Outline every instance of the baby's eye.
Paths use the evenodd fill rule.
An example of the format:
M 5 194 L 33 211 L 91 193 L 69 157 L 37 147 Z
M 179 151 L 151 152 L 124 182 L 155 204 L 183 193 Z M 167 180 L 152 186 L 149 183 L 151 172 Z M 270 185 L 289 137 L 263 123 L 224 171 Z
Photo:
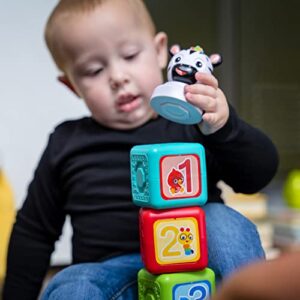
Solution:
M 89 76 L 93 76 L 91 77 L 99 75 L 103 70 L 103 68 L 98 68 L 96 69 L 92 69 L 87 71 L 86 74 Z
M 133 53 L 125 56 L 125 60 L 130 60 L 128 61 L 135 59 L 138 55 L 138 53 Z

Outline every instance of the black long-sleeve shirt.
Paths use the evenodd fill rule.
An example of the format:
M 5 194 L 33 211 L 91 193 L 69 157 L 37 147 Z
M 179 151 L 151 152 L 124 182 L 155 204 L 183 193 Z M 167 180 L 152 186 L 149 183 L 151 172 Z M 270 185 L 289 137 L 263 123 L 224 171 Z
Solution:
M 121 131 L 103 127 L 90 118 L 64 122 L 50 135 L 49 142 L 39 162 L 22 208 L 18 212 L 11 236 L 8 259 L 7 274 L 4 289 L 4 299 L 36 299 L 49 264 L 50 256 L 53 251 L 55 241 L 60 237 L 66 214 L 70 216 L 73 229 L 72 249 L 73 263 L 98 261 L 107 257 L 139 250 L 138 215 L 139 208 L 133 204 L 131 196 L 130 171 L 130 150 L 134 145 L 173 142 L 193 142 L 200 143 L 205 147 L 206 153 L 208 192 L 208 202 L 221 202 L 220 193 L 215 184 L 222 179 L 237 192 L 250 193 L 256 192 L 268 184 L 276 172 L 278 161 L 277 152 L 271 141 L 262 133 L 239 119 L 231 107 L 229 120 L 224 127 L 212 135 L 204 136 L 196 126 L 180 125 L 159 117 L 135 129 Z

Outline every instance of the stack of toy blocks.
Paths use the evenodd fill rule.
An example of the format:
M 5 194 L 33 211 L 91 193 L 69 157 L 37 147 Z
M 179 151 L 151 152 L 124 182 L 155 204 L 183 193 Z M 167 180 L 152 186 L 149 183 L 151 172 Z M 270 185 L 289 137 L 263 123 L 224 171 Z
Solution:
M 138 278 L 139 300 L 151 300 L 160 299 L 167 300 L 176 299 L 180 300 L 209 299 L 215 288 L 215 276 L 213 271 L 207 267 L 208 261 L 205 214 L 201 206 L 207 202 L 207 187 L 205 153 L 203 146 L 196 143 L 167 143 L 165 144 L 141 145 L 133 147 L 131 151 L 131 179 L 133 200 L 136 205 L 141 206 L 140 213 L 140 231 L 141 253 L 145 268 L 139 271 Z

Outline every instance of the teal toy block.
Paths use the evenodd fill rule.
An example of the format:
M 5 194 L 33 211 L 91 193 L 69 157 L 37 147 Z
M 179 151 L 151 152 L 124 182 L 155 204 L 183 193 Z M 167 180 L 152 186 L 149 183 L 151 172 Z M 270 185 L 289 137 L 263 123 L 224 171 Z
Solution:
M 200 206 L 205 204 L 207 200 L 207 182 L 205 152 L 204 148 L 201 144 L 195 143 L 166 143 L 164 144 L 154 144 L 134 146 L 131 150 L 130 156 L 131 162 L 131 182 L 133 201 L 137 206 L 159 209 L 192 206 Z
M 201 300 L 208 300 L 215 291 L 215 275 L 212 269 L 207 268 L 200 271 L 192 272 L 173 273 L 157 275 L 157 276 L 150 273 L 145 269 L 141 269 L 138 274 L 138 290 L 139 300 L 160 300 L 192 300 L 196 299 Z

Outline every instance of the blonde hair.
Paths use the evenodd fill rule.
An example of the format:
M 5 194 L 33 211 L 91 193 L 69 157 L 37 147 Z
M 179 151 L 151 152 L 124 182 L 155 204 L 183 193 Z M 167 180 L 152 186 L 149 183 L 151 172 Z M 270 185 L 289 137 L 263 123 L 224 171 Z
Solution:
M 46 44 L 55 63 L 62 72 L 64 68 L 64 58 L 63 51 L 61 48 L 60 43 L 57 32 L 58 28 L 57 26 L 58 20 L 62 17 L 70 16 L 74 16 L 77 14 L 82 14 L 87 13 L 93 10 L 98 7 L 102 4 L 109 1 L 117 1 L 115 0 L 60 0 L 50 15 L 46 24 L 44 36 L 45 38 Z M 154 23 L 143 0 L 119 0 L 123 2 L 126 1 L 129 6 L 134 10 L 135 10 L 136 14 L 147 27 L 154 36 L 156 29 Z

